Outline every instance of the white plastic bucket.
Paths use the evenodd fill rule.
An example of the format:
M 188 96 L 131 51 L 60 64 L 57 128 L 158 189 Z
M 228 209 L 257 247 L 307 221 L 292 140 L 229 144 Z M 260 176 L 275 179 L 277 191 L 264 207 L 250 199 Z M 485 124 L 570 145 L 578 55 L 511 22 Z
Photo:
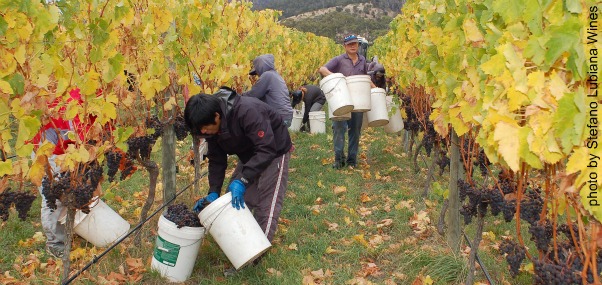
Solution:
M 350 96 L 354 106 L 352 112 L 366 112 L 371 110 L 371 80 L 369 75 L 355 75 L 346 77 L 347 87 L 348 87 Z
M 325 115 L 325 111 L 313 111 L 309 113 L 310 132 L 313 134 L 318 133 L 325 133 L 325 123 L 326 119 Z
M 198 214 L 200 221 L 214 239 L 233 265 L 237 270 L 251 262 L 270 248 L 271 244 L 246 205 L 244 209 L 238 210 L 231 205 L 231 193 L 228 192 L 210 204 Z
M 292 122 L 290 127 L 288 128 L 292 131 L 294 131 L 296 132 L 300 130 L 302 123 L 303 115 L 304 114 L 297 110 L 294 110 Z
M 371 88 L 371 99 L 372 109 L 367 112 L 368 124 L 371 127 L 379 127 L 388 124 L 389 120 L 386 103 L 386 91 L 381 88 Z
M 349 112 L 345 114 L 339 116 L 335 116 L 332 111 L 332 110 L 329 105 L 328 109 L 329 111 L 329 119 L 330 119 L 334 121 L 343 121 L 351 119 L 351 112 Z
M 184 282 L 189 278 L 193 270 L 202 240 L 205 234 L 205 228 L 201 227 L 184 227 L 178 228 L 176 224 L 170 221 L 161 215 L 158 222 L 158 235 L 155 242 L 151 264 L 151 268 L 157 271 L 172 282 Z
M 105 247 L 111 244 L 123 236 L 127 234 L 131 225 L 99 198 L 95 197 L 97 199 L 89 206 L 90 212 L 86 214 L 77 209 L 74 220 L 74 232 L 97 247 Z M 66 221 L 66 215 L 59 220 L 63 225 Z
M 344 75 L 340 73 L 333 73 L 323 78 L 320 82 L 320 87 L 324 93 L 328 103 L 331 107 L 334 115 L 338 116 L 343 115 L 353 110 L 354 106 L 348 89 L 346 80 Z
M 384 126 L 384 129 L 386 133 L 396 133 L 404 129 L 404 125 L 403 121 L 399 107 L 395 104 L 393 102 L 393 97 L 391 96 L 386 96 L 387 110 L 390 115 L 388 124 Z

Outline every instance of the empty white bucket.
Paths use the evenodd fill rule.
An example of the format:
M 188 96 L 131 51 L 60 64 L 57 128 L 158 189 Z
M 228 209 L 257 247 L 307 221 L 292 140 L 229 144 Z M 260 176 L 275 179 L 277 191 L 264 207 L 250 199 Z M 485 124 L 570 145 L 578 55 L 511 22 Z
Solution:
M 328 109 L 329 111 L 329 119 L 333 120 L 334 121 L 342 121 L 349 120 L 351 117 L 351 112 L 349 112 L 345 114 L 339 116 L 335 116 L 332 111 L 332 110 L 329 105 Z
M 390 115 L 388 124 L 384 126 L 385 133 L 396 133 L 404 129 L 404 125 L 403 121 L 399 107 L 393 102 L 393 96 L 386 96 L 387 110 Z
M 347 87 L 348 87 L 350 96 L 354 106 L 352 112 L 366 112 L 371 110 L 371 80 L 369 75 L 355 75 L 346 77 Z
M 170 221 L 161 215 L 158 222 L 158 235 L 156 240 L 151 263 L 151 268 L 157 271 L 172 282 L 184 282 L 189 278 L 193 270 L 195 263 L 205 232 L 205 228 L 201 227 L 184 227 L 178 228 L 176 224 Z
M 323 78 L 320 82 L 320 87 L 324 93 L 326 98 L 329 105 L 333 110 L 334 115 L 338 116 L 343 115 L 353 110 L 354 106 L 348 89 L 346 80 L 344 75 L 340 73 L 333 73 Z
M 303 114 L 302 112 L 298 110 L 294 110 L 292 122 L 290 127 L 288 128 L 292 131 L 296 131 L 295 132 L 300 130 L 302 124 Z
M 130 228 L 130 224 L 125 220 L 116 212 L 112 209 L 100 198 L 97 198 L 90 206 L 90 211 L 87 215 L 79 210 L 76 211 L 74 222 L 74 232 L 97 247 L 105 247 L 111 244 L 123 236 L 127 234 Z M 66 215 L 61 218 L 60 222 L 64 224 L 66 221 Z
M 389 121 L 387 110 L 386 99 L 386 91 L 381 88 L 371 88 L 371 99 L 372 109 L 367 112 L 368 124 L 371 127 L 377 127 L 386 125 Z
M 237 270 L 251 262 L 270 248 L 271 244 L 250 211 L 246 205 L 244 209 L 238 210 L 231 205 L 231 193 L 228 192 L 210 204 L 198 214 L 200 221 L 214 239 L 233 265 Z
M 318 133 L 325 133 L 325 123 L 326 119 L 325 115 L 325 111 L 313 111 L 309 113 L 310 132 L 313 134 Z

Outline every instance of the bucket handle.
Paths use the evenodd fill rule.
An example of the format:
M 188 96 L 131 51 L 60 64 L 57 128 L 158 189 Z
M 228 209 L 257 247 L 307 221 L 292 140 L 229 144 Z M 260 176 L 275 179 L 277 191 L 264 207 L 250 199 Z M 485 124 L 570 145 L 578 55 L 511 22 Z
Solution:
M 323 93 L 327 94 L 333 91 L 340 82 L 341 80 L 345 80 L 345 77 L 344 77 L 340 79 L 339 80 L 334 86 L 332 89 L 326 92 Z
M 227 206 L 231 206 L 231 204 L 229 203 L 227 203 L 218 210 L 220 211 L 215 211 L 213 215 L 209 216 L 210 217 L 216 217 L 220 215 L 226 208 Z M 209 231 L 216 219 L 217 218 L 213 218 L 211 223 L 206 227 L 205 227 L 207 232 L 209 232 Z

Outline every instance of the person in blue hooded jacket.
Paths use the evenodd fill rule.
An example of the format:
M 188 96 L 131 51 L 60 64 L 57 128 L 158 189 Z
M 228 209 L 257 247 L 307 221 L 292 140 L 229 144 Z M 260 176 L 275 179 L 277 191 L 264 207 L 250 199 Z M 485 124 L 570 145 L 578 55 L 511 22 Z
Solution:
M 293 115 L 293 109 L 290 101 L 288 88 L 284 80 L 279 73 L 275 70 L 274 57 L 272 54 L 265 54 L 257 57 L 253 60 L 253 68 L 249 73 L 249 75 L 258 75 L 259 79 L 255 83 L 249 91 L 243 93 L 242 95 L 257 98 L 271 106 L 282 118 L 286 126 L 290 127 Z

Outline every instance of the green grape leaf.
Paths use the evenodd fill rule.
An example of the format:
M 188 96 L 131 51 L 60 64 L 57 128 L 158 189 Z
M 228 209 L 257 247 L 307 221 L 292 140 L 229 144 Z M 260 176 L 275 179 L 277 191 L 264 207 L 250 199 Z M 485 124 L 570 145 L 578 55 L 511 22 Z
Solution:
M 566 8 L 569 12 L 579 14 L 582 12 L 582 8 L 581 1 L 577 0 L 565 0 Z
M 10 175 L 13 173 L 12 160 L 9 160 L 5 161 L 0 161 L 0 177 L 4 176 L 5 175 Z

